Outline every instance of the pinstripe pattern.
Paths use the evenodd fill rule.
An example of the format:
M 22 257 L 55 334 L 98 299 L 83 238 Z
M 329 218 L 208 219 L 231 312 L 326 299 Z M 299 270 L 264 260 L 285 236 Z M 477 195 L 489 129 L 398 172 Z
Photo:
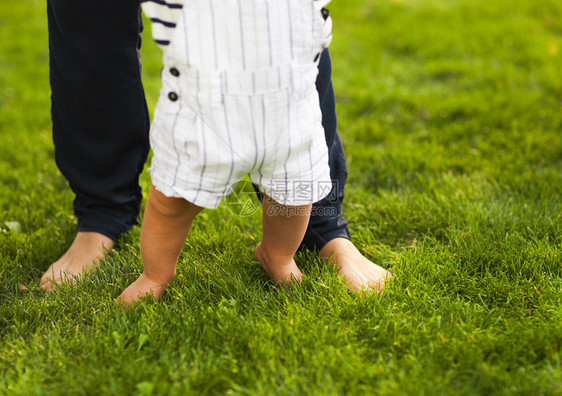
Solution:
M 233 146 L 231 129 L 230 124 L 231 118 L 229 115 L 226 102 L 222 106 L 224 118 L 225 131 L 227 136 L 228 141 L 228 145 L 227 147 L 231 157 L 230 162 L 230 167 L 229 174 L 226 180 L 225 186 L 223 192 L 224 195 L 227 195 L 230 185 L 235 165 L 234 156 L 234 151 Z
M 287 2 L 287 18 L 289 25 L 289 30 L 288 28 L 290 43 L 291 59 L 294 59 L 294 53 L 293 32 L 292 20 L 291 11 L 291 7 L 290 2 Z
M 190 63 L 190 59 L 191 59 L 190 55 L 191 49 L 189 45 L 188 44 L 188 37 L 190 37 L 187 24 L 183 24 L 182 27 L 182 31 L 183 35 L 182 35 L 184 46 L 183 44 L 184 60 L 188 65 Z M 195 30 L 190 34 L 196 34 Z
M 258 168 L 258 179 L 257 184 L 262 187 L 263 183 L 263 179 L 264 175 L 263 175 L 262 171 L 267 153 L 266 134 L 265 136 L 266 126 L 266 116 L 267 114 L 265 110 L 265 97 L 261 94 L 261 106 L 262 124 L 261 128 L 262 134 L 262 159 Z
M 246 71 L 246 56 L 245 52 L 244 33 L 244 25 L 242 15 L 242 9 L 241 0 L 238 0 L 239 15 L 240 37 L 240 46 L 242 61 L 242 69 Z
M 287 143 L 286 141 L 287 149 L 287 155 L 283 163 L 284 177 L 285 180 L 289 180 L 287 167 L 287 163 L 290 157 L 291 153 L 291 133 L 287 133 Z M 290 129 L 291 125 L 291 116 L 290 97 L 290 93 L 287 89 L 286 91 L 287 103 L 286 114 L 287 120 L 287 124 Z M 282 197 L 285 198 L 282 203 L 286 205 L 286 197 Z
M 172 127 L 172 136 L 173 148 L 176 154 L 177 162 L 176 169 L 175 167 L 172 185 L 172 189 L 176 185 L 177 181 L 177 177 L 181 163 L 181 155 L 179 151 L 176 146 L 177 144 L 177 140 L 175 136 L 176 133 L 178 132 L 176 127 L 177 123 L 180 113 L 180 107 L 178 107 L 178 111 L 176 114 Z
M 211 16 L 211 22 L 212 30 L 211 28 L 212 33 L 213 45 L 214 63 L 215 69 L 218 69 L 218 56 L 217 49 L 216 32 L 215 19 L 213 9 L 213 2 L 209 0 L 209 4 Z
M 207 154 L 205 150 L 203 153 L 203 165 L 202 165 L 199 179 L 199 183 L 196 194 L 194 200 L 197 200 L 200 191 L 201 191 L 203 184 L 203 179 L 204 175 L 207 165 Z M 200 126 L 199 130 L 201 135 L 201 141 L 204 148 L 206 146 L 205 135 L 204 124 L 200 122 Z M 197 78 L 196 80 L 197 92 L 201 91 L 200 90 L 200 82 L 199 73 L 197 73 Z M 197 94 L 196 98 L 197 104 L 200 109 L 201 103 L 199 99 L 199 95 Z
M 259 153 L 257 140 L 256 127 L 256 117 L 254 111 L 254 96 L 248 98 L 248 103 L 251 114 L 250 115 L 251 123 L 251 127 L 255 153 L 254 155 L 254 159 L 251 166 L 251 169 L 256 169 L 256 166 L 258 158 L 258 153 Z
M 325 47 L 326 23 L 319 11 L 327 1 L 302 0 L 144 0 L 141 5 L 152 21 L 154 39 L 164 48 L 163 88 L 155 113 L 151 135 L 154 157 L 150 171 L 156 188 L 167 195 L 182 197 L 202 207 L 216 207 L 237 181 L 246 174 L 267 194 L 282 204 L 297 205 L 314 202 L 322 198 L 313 184 L 329 180 L 328 157 L 315 83 L 317 54 Z M 309 196 L 296 196 L 297 184 L 305 186 Z
M 270 16 L 269 7 L 269 6 L 267 2 L 265 4 L 266 10 L 265 10 L 267 29 L 268 48 L 269 52 L 269 66 L 272 67 L 273 65 L 273 50 L 271 38 Z

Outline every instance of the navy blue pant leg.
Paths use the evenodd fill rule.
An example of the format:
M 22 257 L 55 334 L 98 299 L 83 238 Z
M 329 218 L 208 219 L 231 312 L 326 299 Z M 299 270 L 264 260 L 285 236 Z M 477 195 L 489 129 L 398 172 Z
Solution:
M 331 77 L 332 69 L 329 51 L 325 50 L 320 60 L 319 69 L 316 85 L 319 96 L 322 113 L 322 122 L 325 132 L 325 137 L 329 152 L 329 162 L 332 187 L 329 195 L 317 203 L 313 204 L 311 217 L 307 231 L 303 240 L 303 246 L 311 250 L 321 250 L 324 245 L 332 239 L 340 237 L 350 239 L 347 223 L 343 216 L 342 207 L 344 196 L 344 188 L 347 177 L 347 171 L 343 147 L 337 131 L 337 122 L 334 92 Z
M 95 231 L 115 239 L 136 224 L 142 196 L 138 181 L 149 150 L 149 116 L 141 80 L 139 51 L 141 25 L 139 0 L 47 0 L 50 60 L 50 81 L 52 93 L 52 116 L 56 163 L 75 194 L 74 211 L 78 219 L 78 231 Z

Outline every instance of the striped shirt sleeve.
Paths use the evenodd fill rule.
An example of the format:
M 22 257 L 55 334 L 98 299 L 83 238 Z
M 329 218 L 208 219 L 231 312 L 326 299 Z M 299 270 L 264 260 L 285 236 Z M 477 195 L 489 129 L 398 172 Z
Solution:
M 141 0 L 142 9 L 145 14 L 152 22 L 152 35 L 157 44 L 161 46 L 167 46 L 170 42 L 177 23 L 181 15 L 181 11 L 185 0 Z

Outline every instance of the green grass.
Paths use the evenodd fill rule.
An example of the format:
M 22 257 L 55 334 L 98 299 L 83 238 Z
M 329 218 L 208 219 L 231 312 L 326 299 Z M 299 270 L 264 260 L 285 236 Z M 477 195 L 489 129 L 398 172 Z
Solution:
M 456 394 L 461 395 L 562 394 L 562 303 L 562 136 L 562 4 L 558 1 L 411 0 L 337 0 L 330 6 L 335 25 L 332 52 L 340 131 L 348 158 L 349 176 L 344 210 L 356 244 L 368 258 L 390 270 L 397 276 L 382 296 L 358 297 L 348 293 L 332 268 L 321 263 L 313 253 L 299 253 L 298 262 L 308 277 L 298 291 L 275 290 L 251 254 L 260 233 L 260 216 L 235 217 L 224 206 L 199 216 L 179 264 L 178 275 L 161 303 L 144 303 L 127 312 L 115 307 L 114 299 L 140 272 L 139 229 L 134 229 L 96 270 L 76 286 L 47 295 L 36 287 L 42 273 L 68 246 L 73 238 L 72 195 L 54 163 L 50 126 L 46 18 L 43 0 L 0 1 L 0 353 L 0 394 L 263 394 Z M 143 52 L 144 74 L 149 104 L 153 109 L 159 88 L 160 55 L 146 30 Z M 150 179 L 143 173 L 142 182 L 146 192 Z

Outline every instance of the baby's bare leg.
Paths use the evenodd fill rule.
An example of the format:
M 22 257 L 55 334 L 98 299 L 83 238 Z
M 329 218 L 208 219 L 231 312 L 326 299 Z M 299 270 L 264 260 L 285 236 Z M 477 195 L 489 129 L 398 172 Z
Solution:
M 118 302 L 129 304 L 134 302 L 142 296 L 152 295 L 154 299 L 159 299 L 173 278 L 179 256 L 194 218 L 202 209 L 183 199 L 166 197 L 152 186 L 144 216 L 141 235 L 141 252 L 144 268 L 143 274 L 124 291 L 118 298 Z
M 267 273 L 274 281 L 283 285 L 290 281 L 292 278 L 298 281 L 302 280 L 302 275 L 293 258 L 304 237 L 310 216 L 311 205 L 299 206 L 288 206 L 282 205 L 276 202 L 269 197 L 264 196 L 263 203 L 263 236 L 261 241 L 256 248 L 256 256 Z

